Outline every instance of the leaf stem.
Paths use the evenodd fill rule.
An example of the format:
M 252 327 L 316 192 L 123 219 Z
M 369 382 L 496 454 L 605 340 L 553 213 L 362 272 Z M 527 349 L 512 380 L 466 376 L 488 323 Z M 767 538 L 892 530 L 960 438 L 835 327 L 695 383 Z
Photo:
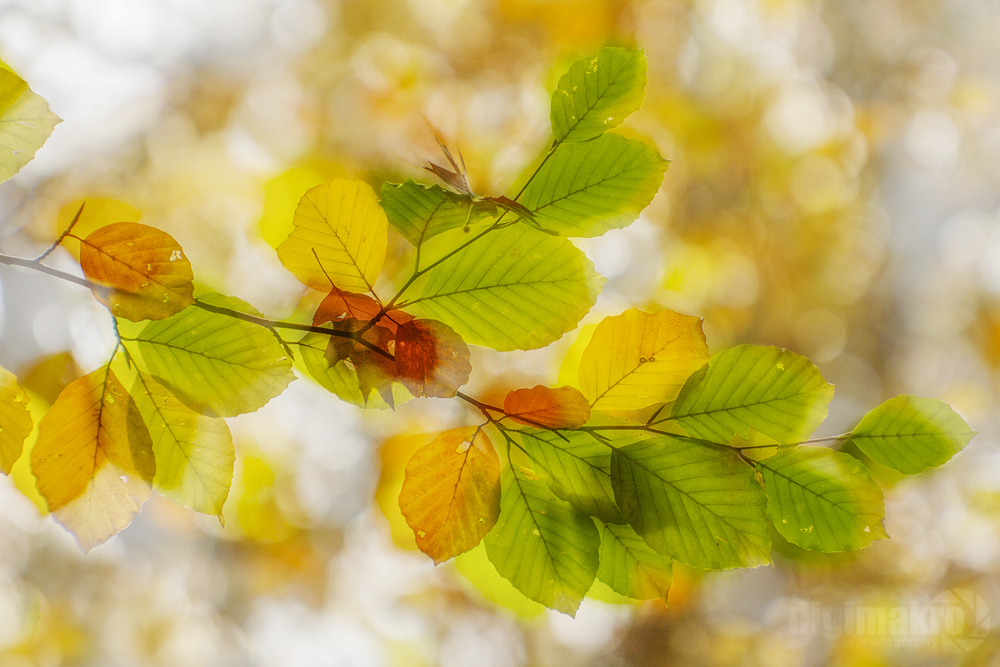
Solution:
M 70 233 L 81 217 L 86 202 L 84 200 L 69 224 L 65 230 L 60 235 L 51 246 L 40 255 L 33 260 L 39 262 L 44 259 L 55 250 Z

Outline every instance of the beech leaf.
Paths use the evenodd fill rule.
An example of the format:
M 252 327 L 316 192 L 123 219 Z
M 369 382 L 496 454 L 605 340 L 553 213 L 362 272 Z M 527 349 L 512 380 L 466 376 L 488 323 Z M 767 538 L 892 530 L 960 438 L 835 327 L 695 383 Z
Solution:
M 28 398 L 26 393 L 12 373 L 0 366 L 0 472 L 8 476 L 13 466 L 21 456 L 25 440 L 32 430 L 33 424 L 31 416 L 27 408 Z
M 601 541 L 600 564 L 597 575 L 599 579 L 620 595 L 637 599 L 653 599 L 660 598 L 666 602 L 672 582 L 672 560 L 657 553 L 647 545 L 631 526 L 610 524 L 599 522 L 598 527 Z
M 317 309 L 312 322 L 313 326 L 319 326 L 328 322 L 335 322 L 347 318 L 351 318 L 359 320 L 370 320 L 377 316 L 381 308 L 379 304 L 369 296 L 345 291 L 333 286 L 330 292 L 323 300 Z
M 519 389 L 509 392 L 504 399 L 504 412 L 513 420 L 519 423 L 536 427 L 558 429 L 575 429 L 585 424 L 590 420 L 591 410 L 586 398 L 577 389 L 567 386 L 555 388 L 538 385 L 529 389 Z
M 0 182 L 9 179 L 31 160 L 53 131 L 55 125 L 61 122 L 60 118 L 51 112 L 45 99 L 31 91 L 26 82 L 9 70 L 0 67 Z
M 468 347 L 459 335 L 449 326 L 435 320 L 415 319 L 398 326 L 395 342 L 395 361 L 400 380 L 414 396 L 455 397 L 458 388 L 467 382 L 472 369 Z
M 381 204 L 391 225 L 414 246 L 419 247 L 426 241 L 446 231 L 478 222 L 489 215 L 488 211 L 481 207 L 474 206 L 471 198 L 450 192 L 436 185 L 426 186 L 407 179 L 403 184 L 383 184 Z

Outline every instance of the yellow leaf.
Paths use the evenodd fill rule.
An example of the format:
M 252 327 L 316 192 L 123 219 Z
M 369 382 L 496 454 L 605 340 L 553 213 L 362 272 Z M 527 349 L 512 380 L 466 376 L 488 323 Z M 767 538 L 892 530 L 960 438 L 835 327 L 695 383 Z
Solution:
M 114 374 L 105 366 L 68 385 L 40 422 L 38 440 L 31 454 L 32 470 L 36 478 L 38 490 L 57 520 L 75 535 L 81 546 L 86 550 L 102 543 L 126 527 L 138 513 L 142 504 L 149 495 L 155 467 L 150 437 L 134 402 Z
M 12 467 L 21 455 L 25 440 L 32 430 L 33 423 L 27 407 L 28 398 L 23 388 L 18 385 L 16 377 L 4 368 L 0 367 L 0 470 L 5 474 L 10 474 Z
M 31 160 L 61 119 L 49 110 L 47 102 L 40 96 L 32 92 L 24 81 L 8 69 L 0 69 L 0 182 L 9 179 Z
M 93 288 L 94 296 L 111 310 L 113 315 L 135 321 L 150 319 L 163 319 L 179 312 L 193 303 L 193 272 L 189 261 L 184 255 L 180 245 L 168 234 L 152 227 L 132 222 L 119 222 L 100 228 L 81 241 L 81 265 L 87 279 L 101 287 Z
M 60 208 L 53 230 L 53 240 L 65 231 L 76 217 L 72 230 L 73 235 L 79 238 L 84 238 L 99 229 L 113 223 L 122 222 L 137 222 L 142 215 L 139 209 L 132 205 L 122 201 L 101 197 L 89 197 L 72 201 Z M 76 244 L 63 244 L 64 248 L 79 260 L 80 252 Z
M 500 508 L 500 461 L 489 439 L 478 427 L 470 426 L 446 431 L 417 451 L 406 466 L 403 484 L 399 497 L 399 506 L 408 524 L 415 533 L 418 547 L 438 564 L 475 547 L 496 523 Z
M 605 318 L 598 326 L 582 356 L 579 374 L 580 389 L 594 408 L 602 410 L 637 410 L 652 405 L 674 400 L 688 376 L 707 362 L 709 354 L 699 318 L 666 311 L 650 314 L 633 308 L 617 316 Z
M 336 179 L 307 191 L 300 201 L 294 216 L 294 229 L 288 237 L 277 249 L 278 256 L 283 265 L 302 282 L 313 289 L 328 292 L 331 288 L 331 278 L 337 288 L 358 293 L 371 292 L 382 266 L 386 254 L 388 221 L 372 188 L 364 182 Z

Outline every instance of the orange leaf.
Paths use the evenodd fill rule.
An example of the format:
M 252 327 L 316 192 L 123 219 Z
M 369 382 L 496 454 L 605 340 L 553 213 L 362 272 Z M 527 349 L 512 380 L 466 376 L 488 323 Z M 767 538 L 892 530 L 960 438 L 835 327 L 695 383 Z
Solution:
M 163 319 L 177 313 L 193 303 L 193 275 L 190 263 L 185 257 L 180 246 L 169 234 L 154 228 L 134 222 L 118 222 L 98 229 L 81 241 L 80 261 L 84 273 L 88 280 L 98 285 L 93 291 L 95 297 L 110 309 L 113 315 L 135 321 L 147 319 Z
M 40 423 L 37 443 L 31 452 L 31 463 L 38 490 L 59 522 L 72 532 L 85 550 L 104 542 L 129 524 L 149 495 L 155 468 L 151 439 L 134 402 L 115 375 L 105 366 L 67 385 Z
M 323 299 L 316 312 L 313 319 L 313 326 L 319 326 L 327 322 L 333 322 L 340 321 L 346 318 L 353 318 L 359 320 L 370 320 L 378 315 L 380 308 L 379 304 L 372 298 L 362 294 L 358 294 L 346 291 L 333 286 L 332 291 Z
M 469 350 L 461 336 L 444 323 L 427 319 L 416 319 L 400 325 L 397 330 L 395 347 L 396 363 L 401 380 L 414 396 L 454 397 L 458 388 L 467 382 L 471 371 Z
M 577 389 L 567 386 L 554 389 L 539 385 L 529 389 L 519 389 L 509 392 L 504 400 L 504 411 L 516 422 L 536 427 L 573 429 L 585 425 L 590 419 L 591 409 L 586 397 Z
M 331 336 L 325 354 L 326 361 L 332 366 L 345 359 L 350 361 L 354 366 L 362 395 L 367 398 L 372 388 L 377 389 L 384 400 L 391 408 L 395 405 L 391 385 L 397 374 L 396 363 L 391 356 L 394 344 L 394 333 L 380 324 L 367 328 L 362 339 L 387 353 L 382 354 L 350 338 L 339 336 Z M 334 329 L 350 332 L 357 332 L 368 326 L 368 322 L 351 318 L 334 323 Z
M 399 506 L 408 524 L 415 534 L 418 547 L 438 564 L 475 547 L 496 523 L 500 509 L 500 461 L 489 439 L 478 427 L 470 426 L 446 431 L 417 451 L 406 466 L 403 484 L 399 497 Z

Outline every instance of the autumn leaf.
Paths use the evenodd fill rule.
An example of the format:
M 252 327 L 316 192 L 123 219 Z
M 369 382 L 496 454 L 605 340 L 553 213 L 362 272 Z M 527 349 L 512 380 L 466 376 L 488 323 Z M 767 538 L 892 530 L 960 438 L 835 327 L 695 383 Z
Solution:
M 363 331 L 360 336 L 368 345 L 346 336 L 331 336 L 324 355 L 331 368 L 343 360 L 350 361 L 356 373 L 362 396 L 367 398 L 372 389 L 376 389 L 385 402 L 392 408 L 395 404 L 392 383 L 397 375 L 396 363 L 392 356 L 395 343 L 395 335 L 389 327 L 376 324 L 370 327 L 367 321 L 348 319 L 334 323 L 334 329 L 355 335 Z
M 377 316 L 381 308 L 377 301 L 366 295 L 349 292 L 333 286 L 331 291 L 323 300 L 317 309 L 312 322 L 313 326 L 319 326 L 328 322 L 335 322 L 347 318 L 351 318 L 359 320 L 369 320 Z
M 579 390 L 566 386 L 555 389 L 539 385 L 532 388 L 519 389 L 509 392 L 504 400 L 504 411 L 510 418 L 519 423 L 537 427 L 559 429 L 575 429 L 587 423 L 590 418 L 591 408 L 587 400 Z
M 0 470 L 5 474 L 9 474 L 14 464 L 20 458 L 25 440 L 32 430 L 32 420 L 27 408 L 28 399 L 25 390 L 18 384 L 16 376 L 0 366 Z
M 92 289 L 95 297 L 110 309 L 113 315 L 134 321 L 162 319 L 178 313 L 193 302 L 193 274 L 191 266 L 178 243 L 168 234 L 152 227 L 133 222 L 119 222 L 100 228 L 81 240 L 80 262 L 86 278 L 99 286 Z
M 469 349 L 461 337 L 449 326 L 439 321 L 426 319 L 415 319 L 399 326 L 396 334 L 395 349 L 396 364 L 400 380 L 415 396 L 454 397 L 458 389 L 467 382 L 472 369 L 469 356 Z
M 408 524 L 414 531 L 418 547 L 438 564 L 475 547 L 496 523 L 500 510 L 500 461 L 490 441 L 479 427 L 469 426 L 446 431 L 416 452 L 407 464 L 399 497 L 399 506 Z
M 38 149 L 42 146 L 61 119 L 51 112 L 45 99 L 31 91 L 26 82 L 8 69 L 0 68 L 0 145 L 4 150 L 0 151 L 0 181 L 5 181 L 15 174 L 33 158 Z

